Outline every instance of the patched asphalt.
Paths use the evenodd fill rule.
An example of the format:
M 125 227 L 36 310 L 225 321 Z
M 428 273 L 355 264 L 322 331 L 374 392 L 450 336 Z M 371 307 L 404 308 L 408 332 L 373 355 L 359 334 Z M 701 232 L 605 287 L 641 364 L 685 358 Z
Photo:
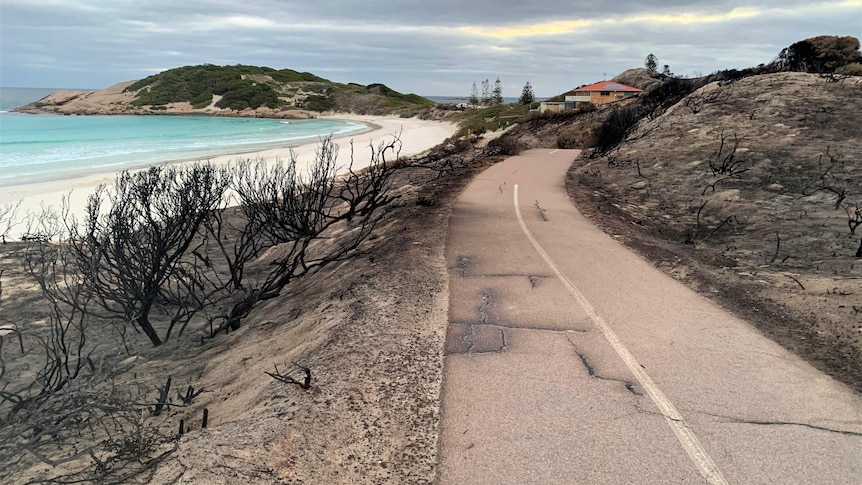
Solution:
M 563 177 L 578 153 L 574 150 L 531 150 L 492 167 L 477 176 L 459 198 L 451 214 L 446 257 L 451 282 L 438 479 L 440 484 L 666 483 L 856 483 L 862 474 L 862 398 L 757 332 L 753 328 L 657 270 L 585 220 L 566 195 Z M 515 215 L 515 185 L 523 226 Z

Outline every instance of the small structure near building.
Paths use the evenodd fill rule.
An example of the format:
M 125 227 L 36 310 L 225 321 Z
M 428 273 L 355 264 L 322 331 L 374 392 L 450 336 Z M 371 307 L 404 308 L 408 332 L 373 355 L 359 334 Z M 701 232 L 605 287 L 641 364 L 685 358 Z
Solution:
M 540 103 L 539 109 L 540 113 L 553 112 L 560 112 L 569 111 L 574 109 L 574 103 L 560 102 L 549 102 L 545 101 Z
M 574 110 L 580 105 L 593 104 L 604 104 L 630 98 L 636 96 L 643 90 L 611 81 L 602 81 L 602 82 L 580 87 L 574 90 L 572 94 L 565 96 L 565 101 L 561 102 L 543 102 L 540 106 L 540 112 L 562 112 Z

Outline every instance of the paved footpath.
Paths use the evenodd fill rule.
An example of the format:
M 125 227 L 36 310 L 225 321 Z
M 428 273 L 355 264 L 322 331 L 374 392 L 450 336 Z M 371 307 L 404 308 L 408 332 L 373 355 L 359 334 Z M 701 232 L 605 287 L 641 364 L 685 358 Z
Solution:
M 450 322 L 447 333 L 439 484 L 745 483 L 782 484 L 862 484 L 862 397 L 823 374 L 728 313 L 657 270 L 586 221 L 565 194 L 564 178 L 577 150 L 531 150 L 492 167 L 476 177 L 459 198 L 452 212 L 446 256 L 450 275 Z

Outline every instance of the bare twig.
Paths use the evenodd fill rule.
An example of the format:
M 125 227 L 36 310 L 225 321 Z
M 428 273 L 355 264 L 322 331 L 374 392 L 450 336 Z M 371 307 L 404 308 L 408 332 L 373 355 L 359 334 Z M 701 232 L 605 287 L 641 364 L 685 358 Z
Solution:
M 157 401 L 155 405 L 149 409 L 152 416 L 159 416 L 164 409 L 170 407 L 169 400 L 169 393 L 172 379 L 169 375 L 164 385 L 158 388 L 159 392 L 159 396 Z
M 640 162 L 639 161 L 635 161 L 635 163 L 637 171 L 638 176 L 639 176 L 647 180 L 647 182 L 651 184 L 651 179 L 643 174 L 641 170 Z
M 734 216 L 731 215 L 726 218 L 707 235 L 704 239 L 704 241 L 709 239 L 710 238 L 725 225 L 732 220 Z
M 15 203 L 7 203 L 1 206 L 0 207 L 0 243 L 6 244 L 6 239 L 14 226 L 17 224 L 16 215 L 23 201 L 20 200 Z
M 737 153 L 740 144 L 746 137 L 738 137 L 735 132 L 732 147 L 729 143 L 726 147 L 727 136 L 722 132 L 719 136 L 720 140 L 720 145 L 716 155 L 715 160 L 710 160 L 709 163 L 710 168 L 714 175 L 738 175 L 747 171 L 747 168 L 743 169 L 739 168 L 741 164 L 748 162 L 748 159 L 742 159 L 737 157 Z
M 791 279 L 803 290 L 805 290 L 805 288 L 801 282 L 795 277 L 791 275 L 787 274 L 786 276 Z
M 862 223 L 862 206 L 861 208 L 857 202 L 855 205 L 855 209 L 851 214 L 851 207 L 848 205 L 843 206 L 848 218 L 848 226 L 852 237 L 855 235 L 855 231 Z
M 707 184 L 702 191 L 701 196 L 705 196 L 706 193 L 708 189 L 712 189 L 713 194 L 716 190 L 716 186 L 720 183 L 731 179 L 734 177 L 723 177 L 725 178 L 720 178 L 711 184 Z
M 185 394 L 182 393 L 178 390 L 177 392 L 178 398 L 183 404 L 187 406 L 191 404 L 194 399 L 201 394 L 208 391 L 204 389 L 195 390 L 195 388 L 191 385 L 187 387 Z
M 780 235 L 777 231 L 776 234 L 776 247 L 773 256 L 769 262 L 769 264 L 770 264 L 774 263 L 777 259 L 779 255 L 780 247 L 781 240 Z
M 304 372 L 305 376 L 301 382 L 296 380 L 292 377 L 281 372 L 276 365 L 274 373 L 264 372 L 271 377 L 281 382 L 288 384 L 296 385 L 305 390 L 309 389 L 311 386 L 311 380 L 312 380 L 310 368 L 301 365 L 294 362 L 293 364 Z

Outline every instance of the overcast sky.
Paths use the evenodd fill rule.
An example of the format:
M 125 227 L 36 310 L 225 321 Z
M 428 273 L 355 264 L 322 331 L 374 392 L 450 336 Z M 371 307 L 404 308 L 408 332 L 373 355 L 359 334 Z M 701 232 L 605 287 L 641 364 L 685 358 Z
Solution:
M 718 0 L 578 1 L 556 0 L 31 0 L 0 0 L 0 86 L 36 87 L 103 88 L 122 81 L 137 79 L 169 68 L 206 63 L 261 65 L 307 71 L 338 82 L 383 83 L 399 91 L 430 95 L 468 95 L 473 81 L 502 79 L 505 96 L 518 96 L 524 83 L 530 81 L 538 97 L 555 95 L 582 84 L 608 79 L 629 68 L 642 67 L 644 58 L 652 52 L 676 74 L 709 73 L 724 68 L 743 68 L 771 61 L 784 46 L 818 34 L 862 36 L 862 0 Z

